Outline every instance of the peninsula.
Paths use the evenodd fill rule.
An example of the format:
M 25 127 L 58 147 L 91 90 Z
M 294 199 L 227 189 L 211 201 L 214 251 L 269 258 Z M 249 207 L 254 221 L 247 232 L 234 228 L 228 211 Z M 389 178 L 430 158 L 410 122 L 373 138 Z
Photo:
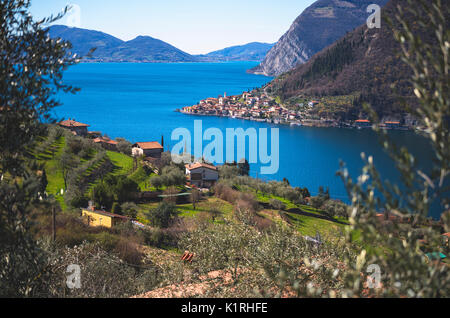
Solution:
M 309 99 L 305 98 L 303 102 L 297 104 L 295 110 L 282 104 L 279 97 L 274 97 L 267 93 L 267 88 L 271 86 L 266 86 L 262 88 L 246 92 L 239 95 L 229 96 L 225 93 L 216 97 L 212 97 L 202 100 L 196 105 L 184 107 L 176 110 L 182 113 L 190 115 L 201 115 L 226 117 L 278 124 L 294 126 L 328 127 L 351 128 L 371 128 L 372 124 L 370 120 L 366 118 L 359 118 L 344 120 L 333 117 L 322 116 L 318 109 L 323 108 L 327 103 L 327 98 Z M 393 119 L 384 121 L 377 126 L 384 129 L 394 129 L 405 130 L 418 128 L 416 122 Z

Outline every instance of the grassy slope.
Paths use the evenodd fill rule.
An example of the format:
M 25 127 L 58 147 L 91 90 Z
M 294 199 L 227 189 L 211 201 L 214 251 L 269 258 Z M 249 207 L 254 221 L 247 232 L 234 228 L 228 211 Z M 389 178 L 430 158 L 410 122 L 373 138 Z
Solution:
M 133 166 L 133 161 L 132 157 L 126 155 L 121 153 L 111 151 L 107 151 L 107 155 L 116 168 L 112 173 L 115 175 L 128 175 L 132 172 Z
M 50 147 L 46 152 L 39 154 L 36 157 L 40 163 L 44 163 L 47 176 L 48 185 L 46 190 L 49 195 L 56 195 L 56 199 L 60 204 L 63 209 L 67 209 L 63 198 L 60 194 L 61 190 L 64 189 L 64 181 L 62 171 L 58 167 L 58 161 L 64 147 L 65 143 L 65 138 L 61 137 L 53 144 Z
M 182 204 L 178 204 L 177 208 L 180 213 L 179 216 L 183 218 L 192 218 L 197 216 L 201 213 L 205 213 L 209 212 L 213 209 L 216 209 L 222 213 L 222 217 L 227 218 L 231 218 L 233 211 L 233 205 L 227 202 L 215 197 L 207 197 L 202 199 L 202 201 L 198 202 L 195 210 L 192 203 Z M 159 203 L 155 202 L 153 203 L 148 203 L 139 205 L 140 210 L 138 214 L 138 220 L 144 223 L 144 224 L 148 224 L 148 220 L 145 218 L 145 214 L 151 210 L 156 208 Z
M 264 195 L 259 192 L 256 196 L 258 201 L 261 203 L 268 203 L 272 199 L 276 199 L 284 203 L 286 206 L 285 212 L 291 223 L 298 231 L 304 235 L 315 236 L 318 231 L 323 235 L 332 235 L 338 231 L 343 231 L 345 225 L 316 217 L 301 215 L 295 213 L 287 212 L 292 209 L 300 209 L 305 212 L 322 216 L 321 211 L 306 205 L 297 205 L 288 200 L 284 199 L 284 198 L 272 195 Z M 262 216 L 278 220 L 279 218 L 277 217 L 278 211 L 268 209 L 263 212 Z M 345 222 L 345 219 L 341 218 L 335 218 L 336 221 Z
M 65 210 L 67 207 L 63 198 L 60 194 L 61 189 L 64 189 L 64 181 L 61 169 L 58 166 L 59 159 L 65 145 L 65 138 L 61 137 L 44 152 L 36 155 L 36 157 L 40 163 L 44 163 L 47 175 L 48 184 L 47 187 L 47 192 L 52 195 L 57 195 L 56 197 L 61 206 Z M 111 151 L 107 151 L 107 156 L 115 166 L 114 170 L 111 173 L 115 175 L 128 175 L 132 173 L 133 165 L 133 160 L 131 157 L 124 154 Z M 93 167 L 86 172 L 88 174 L 97 167 L 100 163 Z M 82 160 L 83 164 L 86 160 Z M 91 157 L 95 155 L 94 152 Z M 89 186 L 92 187 L 94 183 Z
M 286 213 L 292 225 L 302 234 L 314 236 L 317 231 L 326 235 L 343 230 L 344 225 L 325 220 L 311 216 L 306 216 L 288 212 L 288 210 L 299 208 L 303 211 L 321 216 L 321 212 L 309 206 L 301 205 L 297 205 L 283 198 L 271 195 L 265 195 L 264 194 L 252 192 L 256 194 L 256 198 L 261 204 L 268 203 L 272 199 L 276 199 L 282 201 L 286 206 Z M 56 142 L 44 153 L 38 155 L 39 160 L 45 164 L 48 180 L 47 193 L 52 194 L 59 193 L 64 187 L 64 183 L 62 172 L 58 167 L 58 160 L 66 141 L 62 137 Z M 129 156 L 117 152 L 107 151 L 107 155 L 116 168 L 111 173 L 115 175 L 128 175 L 139 184 L 141 190 L 148 191 L 156 190 L 148 184 L 151 176 L 147 176 L 141 167 L 133 173 L 133 159 Z M 181 217 L 195 217 L 202 213 L 208 212 L 215 208 L 222 212 L 223 216 L 227 218 L 231 216 L 233 212 L 233 208 L 232 204 L 214 197 L 209 197 L 198 203 L 195 210 L 192 203 L 177 205 Z M 147 224 L 145 213 L 156 207 L 158 203 L 140 204 L 139 220 Z M 269 210 L 263 210 L 260 214 L 261 216 L 273 219 L 278 219 L 277 215 L 279 211 Z M 63 209 L 67 209 L 62 196 L 56 196 Z
M 142 191 L 156 191 L 156 190 L 152 185 L 151 187 L 150 180 L 151 178 L 157 174 L 153 173 L 149 175 L 147 175 L 143 167 L 141 165 L 135 172 L 130 175 L 130 179 L 131 179 L 137 183 Z

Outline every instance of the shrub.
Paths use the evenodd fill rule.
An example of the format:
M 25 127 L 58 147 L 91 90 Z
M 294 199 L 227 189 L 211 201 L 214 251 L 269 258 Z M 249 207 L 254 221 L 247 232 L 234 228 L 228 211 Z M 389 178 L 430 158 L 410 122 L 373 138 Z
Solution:
M 137 205 L 133 202 L 126 202 L 121 205 L 122 212 L 123 214 L 124 215 L 133 219 L 136 219 L 139 209 Z
M 70 206 L 76 208 L 84 208 L 88 206 L 89 199 L 82 193 L 76 190 L 74 191 L 67 191 L 64 197 L 66 203 Z
M 118 215 L 122 215 L 122 211 L 121 206 L 118 202 L 114 202 L 112 206 L 111 213 L 118 214 Z
M 325 198 L 321 196 L 310 197 L 310 202 L 311 206 L 312 206 L 317 209 L 320 209 L 325 202 Z
M 322 208 L 329 216 L 334 217 L 343 217 L 347 218 L 348 216 L 348 206 L 342 202 L 333 200 L 328 200 L 323 204 Z
M 176 204 L 177 202 L 177 196 L 176 196 L 180 191 L 176 188 L 172 186 L 163 191 L 165 192 L 162 193 L 168 197 L 164 197 L 163 201 L 167 202 L 168 203 Z
M 274 222 L 269 219 L 256 215 L 254 218 L 254 227 L 260 231 L 268 231 L 274 227 Z
M 227 186 L 222 183 L 218 182 L 214 187 L 214 191 L 217 197 L 230 203 L 234 203 L 238 198 L 240 193 L 236 191 Z
M 152 263 L 146 265 L 145 270 L 137 270 L 132 266 L 125 263 L 114 253 L 108 252 L 103 249 L 97 244 L 88 243 L 84 243 L 76 247 L 59 249 L 54 250 L 50 245 L 46 246 L 48 257 L 48 262 L 45 283 L 48 287 L 49 293 L 45 297 L 72 297 L 89 298 L 98 297 L 105 298 L 130 297 L 155 288 L 160 281 L 158 277 L 158 272 Z M 65 270 L 71 263 L 80 266 L 81 272 L 81 284 L 82 288 L 67 289 L 66 284 L 67 278 Z
M 171 165 L 172 166 L 167 166 L 162 169 L 161 178 L 164 185 L 170 187 L 168 186 L 173 186 L 184 185 L 186 182 L 186 177 L 184 171 L 182 171 L 179 167 Z
M 275 199 L 270 199 L 269 203 L 272 208 L 276 210 L 285 210 L 286 206 L 285 205 L 282 201 Z
M 237 166 L 233 165 L 228 165 L 226 164 L 220 167 L 219 168 L 219 174 L 220 178 L 225 179 L 230 179 L 235 177 L 239 175 L 239 169 Z
M 128 141 L 123 138 L 116 138 L 117 143 L 118 142 L 117 146 L 117 150 L 122 153 L 127 155 L 131 155 L 132 149 L 132 144 Z
M 113 193 L 111 193 L 109 186 L 103 183 L 101 183 L 93 187 L 92 193 L 93 191 L 93 197 L 96 205 L 100 208 L 104 207 L 106 209 L 110 209 L 112 206 L 114 201 L 114 197 Z
M 147 213 L 147 217 L 152 225 L 161 228 L 167 228 L 178 214 L 178 212 L 175 205 L 167 202 L 162 202 L 154 209 Z
M 135 199 L 137 194 L 140 190 L 138 184 L 129 178 L 125 176 L 118 176 L 117 179 L 116 183 L 113 187 L 113 191 L 115 192 L 116 198 L 119 203 L 122 203 L 131 201 Z
M 150 184 L 158 190 L 159 189 L 160 189 L 163 184 L 163 181 L 161 177 L 159 176 L 155 176 L 150 179 Z
M 117 243 L 115 247 L 115 251 L 120 258 L 121 259 L 129 264 L 136 265 L 140 265 L 144 256 L 142 252 L 138 248 L 138 243 L 140 243 L 137 237 L 121 237 Z

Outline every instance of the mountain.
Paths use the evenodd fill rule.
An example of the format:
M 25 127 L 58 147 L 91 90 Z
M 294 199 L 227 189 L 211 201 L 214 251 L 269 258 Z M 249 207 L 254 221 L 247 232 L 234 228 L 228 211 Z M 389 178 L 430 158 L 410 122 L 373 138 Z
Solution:
M 52 38 L 60 38 L 71 42 L 73 46 L 72 52 L 83 56 L 87 54 L 91 48 L 96 48 L 92 56 L 85 59 L 86 61 L 97 62 L 195 62 L 199 59 L 167 43 L 157 39 L 147 36 L 140 36 L 130 41 L 123 41 L 112 36 L 98 31 L 76 28 L 72 28 L 65 26 L 57 25 L 49 27 L 49 33 Z
M 266 55 L 269 50 L 275 45 L 273 44 L 263 43 L 257 42 L 254 42 L 243 45 L 228 47 L 224 49 L 212 52 L 205 55 L 199 55 L 198 57 L 205 61 L 262 61 Z
M 137 62 L 192 62 L 197 61 L 197 58 L 165 42 L 148 36 L 140 36 L 130 41 L 128 41 L 114 48 L 110 53 L 110 58 L 116 61 Z
M 61 25 L 50 26 L 48 31 L 51 38 L 60 38 L 71 42 L 73 46 L 72 51 L 82 56 L 86 55 L 93 48 L 97 48 L 94 56 L 104 57 L 116 47 L 123 45 L 124 41 L 102 32 L 77 28 L 73 28 Z
M 248 71 L 252 73 L 276 76 L 288 71 L 297 65 L 302 64 L 309 60 L 313 55 L 336 41 L 348 32 L 365 23 L 370 14 L 366 12 L 367 7 L 371 4 L 385 5 L 388 0 L 318 0 L 305 10 L 294 22 L 290 28 L 280 39 L 269 52 L 261 64 Z
M 213 62 L 236 61 L 261 61 L 273 45 L 273 44 L 254 42 L 243 45 L 230 47 L 204 55 L 191 55 L 163 41 L 147 36 L 140 36 L 130 41 L 124 41 L 102 32 L 78 28 L 73 28 L 61 25 L 57 25 L 49 27 L 49 33 L 52 38 L 61 38 L 72 43 L 73 47 L 72 52 L 84 56 L 89 53 L 92 48 L 96 48 L 91 57 L 85 58 L 85 61 L 94 62 Z
M 400 46 L 394 38 L 391 28 L 385 22 L 380 29 L 368 29 L 365 24 L 349 33 L 341 39 L 314 56 L 307 62 L 282 75 L 270 83 L 272 93 L 278 96 L 288 104 L 294 105 L 299 98 L 327 98 L 327 104 L 319 116 L 323 116 L 327 112 L 334 112 L 334 116 L 343 119 L 354 119 L 362 114 L 362 103 L 370 103 L 380 117 L 388 117 L 405 118 L 407 111 L 399 99 L 399 96 L 412 107 L 417 103 L 410 81 L 413 74 L 411 70 L 400 58 Z M 413 26 L 413 31 L 420 35 L 422 41 L 436 48 L 435 37 L 431 31 L 421 28 L 412 17 L 408 16 Z M 391 0 L 382 10 L 382 16 L 395 21 L 396 5 L 406 6 L 405 0 Z M 343 96 L 351 96 L 351 102 L 340 106 L 339 110 L 330 110 L 332 101 Z M 443 13 L 450 22 L 450 10 Z M 397 23 L 396 27 L 401 28 Z

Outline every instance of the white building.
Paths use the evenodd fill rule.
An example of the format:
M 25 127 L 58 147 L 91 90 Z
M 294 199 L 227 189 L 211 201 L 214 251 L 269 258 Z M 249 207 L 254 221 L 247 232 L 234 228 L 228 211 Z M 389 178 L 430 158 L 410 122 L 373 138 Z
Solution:
M 207 188 L 212 187 L 216 183 L 219 178 L 219 175 L 217 167 L 208 164 L 202 163 L 197 162 L 197 163 L 185 165 L 188 182 L 193 185 L 200 188 Z

